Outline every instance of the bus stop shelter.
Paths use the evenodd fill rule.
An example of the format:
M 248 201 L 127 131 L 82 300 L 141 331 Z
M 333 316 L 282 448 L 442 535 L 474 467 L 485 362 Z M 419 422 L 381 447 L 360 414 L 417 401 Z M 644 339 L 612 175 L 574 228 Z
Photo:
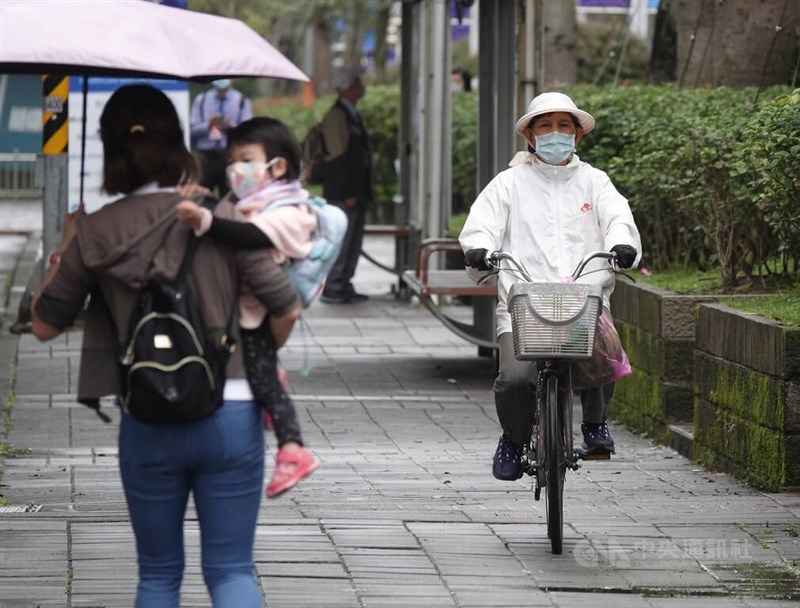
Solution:
M 398 142 L 399 174 L 399 216 L 409 229 L 408 248 L 398 251 L 398 266 L 406 269 L 403 281 L 437 317 L 456 333 L 477 345 L 482 355 L 495 347 L 494 327 L 495 289 L 491 284 L 476 290 L 461 270 L 443 271 L 443 258 L 438 252 L 458 249 L 457 244 L 446 238 L 451 210 L 451 104 L 450 77 L 451 67 L 450 2 L 443 0 L 407 0 L 402 3 L 401 99 Z M 541 46 L 542 0 L 485 0 L 477 3 L 478 46 L 478 121 L 476 188 L 479 192 L 498 172 L 507 167 L 519 144 L 513 126 L 514 118 L 538 90 L 543 71 Z M 473 324 L 452 320 L 438 306 L 440 296 L 472 296 Z

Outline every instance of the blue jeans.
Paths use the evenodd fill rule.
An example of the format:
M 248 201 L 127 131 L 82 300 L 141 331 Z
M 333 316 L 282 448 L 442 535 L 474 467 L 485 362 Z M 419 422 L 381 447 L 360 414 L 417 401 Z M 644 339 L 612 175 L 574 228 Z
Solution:
M 203 576 L 215 608 L 259 608 L 263 606 L 255 578 L 253 551 L 256 524 L 263 486 L 264 466 L 264 441 L 260 410 L 250 401 L 227 401 L 211 416 L 197 422 L 179 425 L 154 425 L 137 421 L 123 411 L 119 437 L 119 449 L 121 476 L 137 546 L 139 581 L 135 607 L 140 608 L 177 608 L 180 603 L 180 590 L 184 567 L 184 519 L 189 493 L 193 493 L 201 534 Z

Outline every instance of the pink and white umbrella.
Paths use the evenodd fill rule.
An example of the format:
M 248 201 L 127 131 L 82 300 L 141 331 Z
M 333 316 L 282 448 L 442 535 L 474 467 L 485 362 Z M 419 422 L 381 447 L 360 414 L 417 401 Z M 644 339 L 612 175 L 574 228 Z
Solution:
M 207 81 L 225 77 L 277 78 L 304 81 L 310 80 L 299 68 L 247 25 L 238 20 L 136 0 L 0 0 L 0 73 L 37 73 L 142 77 Z
M 80 162 L 80 199 L 83 200 L 86 127 L 87 76 L 110 76 L 209 81 L 221 78 L 249 77 L 286 79 L 306 82 L 310 79 L 293 63 L 247 25 L 238 20 L 136 0 L 0 0 L 0 73 L 71 75 L 84 76 L 83 113 Z

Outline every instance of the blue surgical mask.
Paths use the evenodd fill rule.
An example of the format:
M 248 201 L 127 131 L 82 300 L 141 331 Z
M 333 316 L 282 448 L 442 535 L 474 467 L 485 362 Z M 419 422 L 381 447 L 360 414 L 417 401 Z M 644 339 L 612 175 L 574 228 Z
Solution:
M 229 88 L 231 85 L 231 79 L 220 79 L 212 82 L 213 87 L 219 90 L 223 90 Z
M 575 135 L 562 133 L 558 131 L 539 136 L 534 136 L 535 142 L 535 154 L 548 164 L 556 165 L 560 165 L 570 157 L 575 151 Z

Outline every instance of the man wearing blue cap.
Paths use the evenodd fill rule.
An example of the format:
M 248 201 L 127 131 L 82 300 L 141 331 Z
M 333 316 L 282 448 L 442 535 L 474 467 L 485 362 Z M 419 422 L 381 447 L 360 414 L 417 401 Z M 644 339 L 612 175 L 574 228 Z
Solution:
M 212 81 L 212 88 L 197 96 L 192 105 L 190 121 L 192 148 L 197 153 L 201 166 L 201 184 L 214 192 L 215 188 L 220 197 L 227 193 L 228 187 L 226 180 L 225 169 L 227 161 L 226 157 L 227 131 L 252 117 L 252 109 L 250 101 L 239 91 L 233 88 L 230 78 Z

